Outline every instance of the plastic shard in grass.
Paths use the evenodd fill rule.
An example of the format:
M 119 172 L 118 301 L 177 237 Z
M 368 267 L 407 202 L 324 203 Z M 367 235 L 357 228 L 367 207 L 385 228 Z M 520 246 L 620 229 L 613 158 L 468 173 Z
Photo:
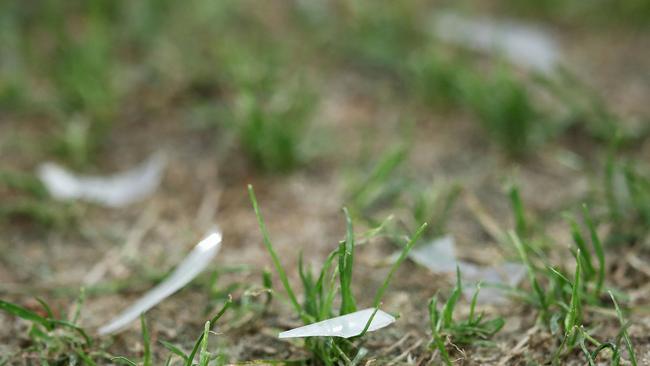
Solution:
M 153 193 L 160 183 L 165 165 L 165 158 L 161 153 L 157 153 L 137 166 L 129 170 L 109 176 L 88 176 L 75 174 L 57 164 L 49 162 L 40 165 L 37 170 L 37 175 L 53 198 L 61 200 L 83 200 L 100 204 L 111 207 L 123 207 L 143 199 Z
M 153 307 L 183 287 L 191 281 L 207 267 L 218 252 L 221 246 L 222 240 L 222 235 L 220 231 L 214 231 L 201 240 L 168 277 L 162 282 L 149 291 L 137 301 L 112 320 L 106 325 L 99 328 L 98 332 L 103 335 L 117 332 L 125 328 L 128 324 L 137 319 L 140 315 Z
M 435 36 L 443 41 L 477 51 L 489 53 L 495 52 L 514 64 L 543 73 L 549 73 L 553 71 L 559 62 L 560 56 L 559 48 L 555 39 L 542 29 L 533 25 L 519 22 L 503 21 L 486 18 L 472 18 L 453 13 L 443 13 L 435 16 L 432 29 Z
M 368 308 L 356 312 L 318 322 L 283 332 L 279 334 L 279 338 L 320 337 L 337 337 L 348 338 L 360 335 L 365 328 L 370 318 L 375 310 L 374 308 Z M 378 309 L 370 324 L 367 331 L 374 331 L 385 327 L 396 321 L 394 317 Z
M 461 272 L 462 279 L 465 284 L 463 291 L 464 295 L 470 299 L 476 289 L 471 285 L 481 282 L 487 284 L 480 291 L 477 301 L 481 303 L 496 303 L 501 302 L 505 299 L 501 290 L 488 285 L 497 284 L 514 287 L 522 280 L 526 270 L 521 264 L 510 262 L 505 262 L 493 267 L 481 266 L 458 259 L 456 252 L 454 238 L 448 235 L 413 248 L 409 254 L 411 260 L 435 273 L 443 273 L 455 275 L 457 265 Z

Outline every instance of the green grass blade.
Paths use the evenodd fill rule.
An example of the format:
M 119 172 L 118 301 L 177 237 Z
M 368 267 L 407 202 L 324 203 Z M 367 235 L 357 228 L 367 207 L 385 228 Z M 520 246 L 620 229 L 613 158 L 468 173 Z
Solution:
M 140 317 L 142 337 L 144 346 L 143 366 L 152 366 L 151 341 L 150 336 L 147 324 L 143 313 Z
M 18 317 L 28 321 L 42 325 L 46 328 L 50 330 L 52 329 L 53 325 L 51 321 L 39 315 L 32 311 L 15 304 L 1 300 L 0 301 L 0 310 L 3 310 Z
M 591 254 L 587 247 L 586 242 L 579 228 L 577 223 L 574 218 L 570 217 L 569 219 L 571 228 L 571 232 L 574 242 L 579 250 L 580 256 L 584 265 L 585 278 L 590 279 L 594 277 L 595 271 L 592 260 Z
M 43 307 L 47 314 L 49 319 L 53 319 L 54 317 L 53 311 L 52 311 L 50 306 L 42 299 L 38 297 L 36 297 L 36 299 L 39 303 Z
M 598 297 L 602 290 L 604 283 L 606 268 L 605 255 L 603 247 L 590 214 L 588 207 L 585 203 L 583 206 L 583 214 L 585 222 L 590 233 L 591 241 L 594 248 L 598 262 L 599 267 L 595 292 L 595 296 Z
M 309 319 L 303 315 L 304 313 L 291 287 L 287 276 L 271 241 L 262 215 L 260 211 L 253 187 L 249 183 L 248 188 L 249 196 L 253 206 L 263 238 L 264 246 L 265 244 L 267 250 L 270 254 L 279 277 L 292 304 L 297 312 L 306 323 Z
M 202 339 L 201 343 L 199 361 L 199 366 L 208 366 L 210 359 L 210 354 L 207 350 L 209 334 L 210 330 L 210 321 L 207 321 L 204 326 L 204 330 Z
M 472 297 L 470 304 L 470 310 L 468 318 L 469 323 L 473 323 L 474 320 L 475 310 L 482 283 L 483 282 L 479 281 L 476 286 L 476 289 Z
M 456 285 L 454 289 L 448 299 L 443 308 L 442 313 L 443 328 L 449 328 L 453 323 L 453 315 L 456 305 L 462 294 L 462 285 L 460 271 L 459 267 L 457 265 L 457 278 Z
M 522 260 L 527 270 L 527 272 L 531 286 L 537 297 L 537 299 L 541 308 L 543 317 L 547 316 L 546 315 L 547 309 L 547 304 L 546 297 L 537 279 L 536 275 L 535 270 L 530 261 L 528 255 L 528 253 L 524 245 L 516 233 L 512 231 L 509 231 L 508 234 L 511 240 L 514 244 L 517 249 Z
M 581 288 L 582 266 L 580 258 L 580 249 L 576 254 L 576 268 L 569 311 L 565 319 L 565 330 L 567 331 L 579 325 L 581 313 Z
M 618 319 L 622 327 L 623 327 L 622 332 L 626 347 L 627 348 L 632 366 L 637 366 L 637 361 L 636 356 L 633 345 L 630 338 L 625 325 L 625 321 L 621 310 L 615 298 L 615 297 L 611 291 L 608 292 L 614 304 Z
M 512 208 L 514 214 L 515 222 L 515 230 L 518 235 L 523 238 L 526 238 L 528 234 L 528 224 L 525 215 L 522 201 L 520 196 L 519 189 L 516 185 L 513 185 L 510 190 L 509 195 Z
M 391 268 L 383 283 L 376 293 L 373 303 L 373 307 L 378 307 L 389 284 L 394 274 L 401 264 L 406 258 L 408 254 L 416 243 L 428 225 L 427 223 L 423 223 L 418 229 L 403 249 L 399 257 L 394 263 Z
M 123 364 L 131 366 L 138 366 L 137 363 L 125 357 L 119 356 L 120 357 L 115 357 L 111 358 L 111 361 L 114 362 Z
M 204 333 L 201 333 L 194 345 L 192 350 L 190 354 L 186 360 L 185 366 L 192 366 L 192 363 L 203 341 Z M 215 316 L 211 318 L 209 322 L 211 326 L 215 326 L 216 322 L 224 315 L 227 310 L 232 304 L 232 296 L 228 295 L 228 299 L 220 310 Z
M 157 341 L 164 347 L 171 352 L 182 358 L 185 363 L 187 362 L 188 358 L 187 354 L 184 353 L 180 348 L 169 342 L 162 340 Z
M 354 259 L 354 253 L 355 247 L 353 227 L 351 219 L 347 208 L 343 208 L 346 220 L 346 240 L 341 244 L 339 252 L 339 271 L 342 303 L 341 304 L 340 315 L 344 315 L 356 311 L 356 305 L 352 289 L 352 279 Z
M 379 306 L 375 307 L 373 312 L 366 323 L 362 331 L 356 338 L 360 338 L 364 336 L 367 332 L 369 328 L 371 323 L 375 316 L 381 305 L 381 303 Z

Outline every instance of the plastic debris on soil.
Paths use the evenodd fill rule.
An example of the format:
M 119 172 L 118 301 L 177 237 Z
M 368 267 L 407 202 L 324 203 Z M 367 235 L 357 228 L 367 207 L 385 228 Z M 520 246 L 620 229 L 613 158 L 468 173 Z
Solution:
M 360 335 L 363 331 L 369 320 L 375 310 L 373 307 L 358 311 L 293 329 L 280 333 L 278 338 L 318 337 L 316 336 L 329 337 L 337 337 L 348 338 Z M 396 321 L 394 317 L 378 309 L 368 328 L 368 332 L 377 330 L 385 327 Z
M 514 64 L 543 73 L 551 73 L 559 62 L 560 52 L 558 44 L 550 34 L 539 27 L 521 22 L 503 21 L 487 18 L 472 18 L 453 13 L 443 13 L 435 16 L 432 29 L 435 36 L 443 41 L 481 52 L 495 52 L 501 55 Z
M 124 172 L 108 176 L 87 176 L 75 174 L 57 164 L 49 162 L 40 165 L 37 170 L 38 176 L 52 197 L 59 200 L 83 200 L 100 204 L 111 207 L 122 207 L 143 199 L 155 191 L 161 180 L 165 165 L 165 159 L 162 154 L 158 153 L 153 155 L 148 159 L 134 168 Z
M 207 267 L 218 252 L 221 246 L 222 240 L 222 235 L 220 231 L 216 231 L 211 233 L 198 243 L 194 248 L 165 280 L 149 291 L 137 301 L 108 323 L 97 330 L 99 334 L 103 335 L 117 332 L 125 328 L 128 324 L 137 319 L 140 315 L 153 307 L 183 287 L 191 281 Z
M 471 297 L 475 291 L 477 282 L 481 282 L 485 284 L 480 291 L 477 301 L 481 303 L 498 303 L 506 300 L 502 290 L 489 285 L 504 285 L 510 287 L 516 286 L 523 278 L 525 274 L 525 267 L 519 263 L 505 262 L 495 266 L 481 266 L 458 259 L 456 254 L 453 236 L 445 236 L 422 245 L 414 247 L 408 255 L 411 260 L 435 273 L 455 274 L 457 265 L 460 270 L 463 283 L 463 292 L 466 297 Z

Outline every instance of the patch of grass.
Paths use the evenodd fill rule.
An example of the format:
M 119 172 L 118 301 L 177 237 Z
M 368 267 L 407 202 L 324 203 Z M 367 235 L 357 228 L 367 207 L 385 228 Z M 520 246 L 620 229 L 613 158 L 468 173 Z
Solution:
M 447 365 L 453 365 L 447 350 L 449 344 L 460 346 L 467 345 L 491 345 L 487 340 L 495 334 L 504 326 L 505 322 L 504 318 L 498 317 L 491 319 L 485 319 L 483 314 L 476 314 L 476 305 L 481 284 L 479 283 L 470 303 L 470 309 L 467 319 L 461 320 L 454 319 L 454 313 L 459 300 L 462 296 L 462 286 L 460 269 L 457 267 L 457 276 L 456 285 L 447 300 L 442 309 L 438 309 L 438 298 L 437 294 L 433 296 L 429 303 L 429 312 L 430 324 L 433 339 L 429 346 L 432 349 L 437 349 L 440 353 L 442 361 Z
M 316 100 L 314 96 L 304 89 L 304 85 L 296 85 L 289 88 L 278 88 L 274 92 L 265 95 L 253 89 L 244 89 L 235 102 L 233 114 L 233 125 L 242 148 L 251 161 L 258 167 L 267 172 L 286 173 L 306 163 L 306 156 L 304 152 L 305 135 Z
M 446 55 L 441 51 L 445 50 L 439 45 L 435 45 L 425 50 L 419 50 L 414 52 L 409 56 L 404 78 L 407 84 L 424 103 L 431 107 L 435 107 L 445 109 L 452 107 L 459 107 L 463 102 L 463 96 L 462 83 L 467 77 L 466 73 L 473 72 L 461 57 L 454 55 Z
M 523 241 L 515 231 L 509 231 L 510 240 L 518 250 L 527 271 L 532 292 L 523 298 L 539 310 L 539 320 L 547 326 L 551 333 L 563 339 L 551 358 L 553 364 L 560 364 L 562 357 L 576 348 L 581 348 L 590 365 L 594 364 L 597 355 L 608 347 L 612 352 L 610 363 L 617 366 L 620 361 L 621 340 L 630 341 L 628 336 L 626 340 L 626 325 L 622 326 L 622 330 L 614 343 L 597 341 L 590 333 L 583 321 L 587 305 L 594 307 L 605 307 L 601 296 L 604 290 L 606 266 L 604 249 L 590 214 L 586 206 L 583 206 L 583 217 L 588 235 L 584 235 L 577 222 L 572 216 L 568 217 L 575 248 L 573 252 L 575 260 L 575 269 L 571 280 L 564 272 L 545 262 L 544 254 L 536 251 Z M 593 351 L 589 351 L 590 345 L 597 348 Z M 538 266 L 535 262 L 541 262 L 544 266 Z M 537 258 L 534 262 L 531 257 Z M 590 240 L 591 246 L 587 245 Z
M 340 242 L 338 248 L 329 254 L 322 267 L 320 273 L 314 274 L 310 268 L 305 268 L 301 255 L 298 266 L 303 289 L 303 302 L 300 302 L 289 282 L 286 272 L 272 244 L 257 202 L 253 188 L 248 185 L 249 194 L 262 233 L 264 244 L 272 259 L 276 270 L 292 307 L 303 322 L 307 324 L 328 319 L 334 316 L 347 314 L 355 311 L 358 300 L 356 300 L 352 291 L 352 278 L 354 261 L 355 241 L 351 218 L 346 210 L 344 210 L 346 218 L 346 239 Z M 310 350 L 317 361 L 327 365 L 335 365 L 340 363 L 355 364 L 361 361 L 367 352 L 364 348 L 359 346 L 355 340 L 333 337 L 310 337 L 305 340 L 305 346 Z M 424 231 L 427 224 L 423 224 L 415 233 L 404 247 L 399 258 L 392 266 L 387 276 L 377 291 L 373 300 L 372 305 L 375 309 L 379 308 L 384 294 L 395 272 Z M 334 306 L 337 292 L 341 295 L 340 306 L 337 311 Z M 363 334 L 355 338 L 360 339 Z
M 364 68 L 390 72 L 397 75 L 403 67 L 403 57 L 426 40 L 420 28 L 420 18 L 419 7 L 409 4 L 382 0 L 376 2 L 370 7 L 363 3 L 354 1 L 341 3 L 343 13 L 334 14 L 342 19 L 337 22 L 332 22 L 331 26 L 337 27 L 338 31 L 332 32 L 337 40 L 335 44 L 342 48 L 344 58 Z
M 526 86 L 513 75 L 507 68 L 502 67 L 493 76 L 486 78 L 477 74 L 467 74 L 462 83 L 463 102 L 466 107 L 475 114 L 485 131 L 502 150 L 512 157 L 521 157 L 530 151 L 540 138 L 540 129 L 543 125 L 542 114 L 532 99 Z
M 0 309 L 29 323 L 28 342 L 22 351 L 28 353 L 33 353 L 40 363 L 47 364 L 51 362 L 57 362 L 62 363 L 75 362 L 80 358 L 90 365 L 95 365 L 94 359 L 105 359 L 106 355 L 96 351 L 92 339 L 83 328 L 76 324 L 81 302 L 80 300 L 70 319 L 62 319 L 56 318 L 50 306 L 42 300 L 37 299 L 43 308 L 37 312 L 11 302 L 0 300 Z
M 607 204 L 608 218 L 613 227 L 606 241 L 609 245 L 620 244 L 627 244 L 631 245 L 644 241 L 650 231 L 650 176 L 632 161 L 623 162 L 615 158 L 616 150 L 614 146 L 609 152 L 605 168 L 604 178 L 605 198 Z
M 406 182 L 397 175 L 399 167 L 403 165 L 408 156 L 408 150 L 406 145 L 397 145 L 383 153 L 365 176 L 353 181 L 348 188 L 348 200 L 351 204 L 353 215 L 368 218 L 370 212 L 376 209 L 379 204 L 393 201 L 400 193 L 404 189 Z
M 5 221 L 14 223 L 24 221 L 29 223 L 33 223 L 45 228 L 64 228 L 69 226 L 74 223 L 76 215 L 71 206 L 51 199 L 45 188 L 39 180 L 33 174 L 29 174 L 8 170 L 0 170 L 0 196 L 1 200 L 0 207 L 0 221 Z
M 378 212 L 387 207 L 392 211 L 398 210 L 398 218 L 408 230 L 412 230 L 423 222 L 431 223 L 424 236 L 430 238 L 441 236 L 447 232 L 447 224 L 462 188 L 459 184 L 442 182 L 428 183 L 423 184 L 410 176 L 403 168 L 408 157 L 408 146 L 402 143 L 384 152 L 366 174 L 351 181 L 348 188 L 348 199 L 351 203 L 352 216 L 366 221 L 372 226 L 381 226 L 381 221 L 376 218 Z M 390 236 L 398 237 L 397 228 L 392 228 L 388 231 Z
M 198 356 L 199 360 L 198 365 L 203 366 L 216 365 L 214 366 L 226 365 L 226 360 L 223 354 L 208 352 L 208 338 L 217 322 L 225 313 L 232 304 L 232 299 L 230 296 L 219 312 L 209 320 L 205 322 L 203 331 L 195 342 L 191 351 L 187 353 L 177 346 L 169 342 L 160 340 L 160 344 L 171 353 L 166 360 L 165 365 L 170 365 L 174 358 L 180 358 L 184 366 L 190 366 L 197 365 L 194 359 Z M 137 365 L 150 366 L 155 364 L 153 358 L 151 341 L 147 324 L 145 317 L 141 314 L 141 330 L 144 349 L 141 363 L 134 360 L 123 356 L 113 357 L 113 362 L 117 362 L 128 365 Z
M 411 209 L 409 210 L 412 223 L 427 222 L 431 223 L 430 228 L 426 233 L 426 238 L 434 238 L 442 236 L 448 233 L 447 225 L 454 207 L 462 191 L 462 187 L 458 184 L 433 185 L 424 189 L 410 189 L 406 195 L 405 200 L 407 201 L 406 206 Z

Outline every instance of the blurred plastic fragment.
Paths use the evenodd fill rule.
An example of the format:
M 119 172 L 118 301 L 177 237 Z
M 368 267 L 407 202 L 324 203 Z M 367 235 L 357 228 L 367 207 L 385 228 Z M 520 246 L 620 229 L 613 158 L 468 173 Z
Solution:
M 279 338 L 318 337 L 316 336 L 350 338 L 361 334 L 375 309 L 373 307 L 358 311 L 304 326 L 286 331 L 279 334 Z M 394 317 L 378 309 L 370 324 L 367 331 L 374 331 L 386 327 L 395 321 Z
M 474 285 L 480 281 L 486 284 L 499 284 L 511 287 L 515 286 L 522 280 L 525 273 L 525 267 L 519 263 L 505 262 L 493 267 L 480 266 L 457 259 L 453 237 L 445 236 L 415 248 L 408 254 L 411 260 L 435 273 L 455 274 L 457 265 L 460 270 L 464 282 L 463 291 L 466 297 L 471 297 L 475 290 Z M 481 290 L 477 300 L 482 303 L 497 303 L 503 301 L 504 297 L 500 289 L 484 286 Z
M 218 252 L 221 246 L 222 240 L 222 235 L 220 231 L 216 231 L 211 233 L 196 245 L 195 247 L 166 279 L 148 292 L 131 306 L 98 330 L 99 334 L 103 335 L 113 333 L 121 330 L 131 322 L 137 319 L 140 315 L 159 303 L 183 287 L 203 271 Z
M 72 200 L 79 199 L 102 204 L 111 207 L 122 207 L 144 198 L 152 193 L 159 185 L 165 165 L 165 160 L 162 154 L 155 154 L 136 167 L 124 172 L 109 176 L 87 176 L 77 175 L 54 163 L 46 163 L 39 165 L 37 173 L 39 178 L 53 197 L 60 200 Z
M 509 61 L 520 66 L 545 73 L 551 73 L 559 61 L 560 53 L 557 43 L 549 34 L 542 29 L 529 24 L 484 18 L 472 18 L 453 13 L 443 13 L 434 17 L 433 30 L 434 35 L 443 41 L 478 51 L 499 53 Z

